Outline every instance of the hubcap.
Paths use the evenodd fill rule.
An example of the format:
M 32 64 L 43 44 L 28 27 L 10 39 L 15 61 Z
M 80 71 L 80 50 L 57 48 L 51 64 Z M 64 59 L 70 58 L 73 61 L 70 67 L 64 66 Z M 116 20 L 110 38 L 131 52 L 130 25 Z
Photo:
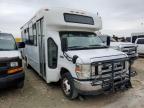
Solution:
M 69 95 L 70 93 L 71 88 L 69 83 L 68 79 L 64 78 L 66 79 L 63 79 L 63 89 L 66 95 Z

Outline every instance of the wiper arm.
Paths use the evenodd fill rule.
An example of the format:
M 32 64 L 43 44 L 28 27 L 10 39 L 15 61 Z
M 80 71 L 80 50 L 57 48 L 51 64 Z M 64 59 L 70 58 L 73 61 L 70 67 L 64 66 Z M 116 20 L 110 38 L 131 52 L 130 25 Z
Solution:
M 4 49 L 0 48 L 0 51 L 9 51 L 14 49 Z
M 72 46 L 68 48 L 79 48 L 80 47 L 80 48 L 84 46 L 82 46 Z
M 88 45 L 90 46 L 103 48 L 107 48 L 107 46 L 103 45 Z
M 86 49 L 90 47 L 80 46 L 71 46 L 73 47 L 68 47 L 68 49 Z
M 5 49 L 0 48 L 1 51 L 7 50 Z
M 103 46 L 101 45 L 88 45 L 91 46 Z

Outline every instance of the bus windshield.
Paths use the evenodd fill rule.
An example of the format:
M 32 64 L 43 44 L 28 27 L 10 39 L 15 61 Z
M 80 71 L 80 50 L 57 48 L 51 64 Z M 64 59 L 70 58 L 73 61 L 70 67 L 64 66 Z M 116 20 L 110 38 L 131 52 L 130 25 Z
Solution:
M 61 42 L 62 40 L 62 43 L 64 38 L 65 39 L 67 40 L 65 41 L 64 42 L 66 42 L 67 48 L 69 50 L 74 50 L 89 49 L 94 49 L 103 48 L 107 48 L 99 37 L 98 36 L 97 37 L 95 33 L 85 32 L 60 32 Z
M 17 49 L 15 41 L 12 35 L 4 33 L 0 33 L 0 51 L 11 50 L 16 50 Z

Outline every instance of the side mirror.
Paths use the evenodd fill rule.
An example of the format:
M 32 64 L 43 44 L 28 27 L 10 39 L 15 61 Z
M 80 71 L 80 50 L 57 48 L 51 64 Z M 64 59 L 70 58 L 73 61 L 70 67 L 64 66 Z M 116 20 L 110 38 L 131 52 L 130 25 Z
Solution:
M 17 44 L 18 48 L 25 48 L 25 43 L 23 42 L 18 42 Z
M 110 36 L 107 36 L 107 40 L 106 43 L 107 41 L 107 46 L 110 46 Z
M 74 55 L 72 59 L 72 62 L 75 64 L 78 57 L 77 55 Z
M 61 45 L 63 53 L 65 51 L 67 51 L 67 40 L 68 39 L 64 38 L 61 40 Z

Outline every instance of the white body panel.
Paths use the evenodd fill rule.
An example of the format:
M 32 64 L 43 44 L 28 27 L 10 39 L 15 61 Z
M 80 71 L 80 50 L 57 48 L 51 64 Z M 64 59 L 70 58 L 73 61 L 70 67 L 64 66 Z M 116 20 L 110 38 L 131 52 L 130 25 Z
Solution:
M 21 58 L 21 55 L 19 51 L 18 50 L 16 51 L 0 51 L 0 58 L 10 58 L 17 57 Z
M 111 47 L 119 46 L 120 48 L 127 47 L 132 47 L 130 46 L 135 47 L 138 46 L 134 44 L 129 42 L 111 42 Z
M 30 22 L 34 23 L 38 24 L 36 23 L 40 20 L 39 19 L 43 18 L 43 34 L 41 37 L 42 39 L 42 47 L 39 47 L 41 43 L 40 42 L 40 37 L 38 34 L 37 37 L 37 46 L 34 46 L 26 45 L 25 51 L 25 55 L 28 60 L 29 63 L 39 74 L 41 76 L 45 79 L 47 83 L 54 82 L 58 81 L 61 77 L 60 74 L 61 69 L 64 68 L 70 72 L 72 76 L 72 77 L 77 78 L 77 76 L 75 70 L 75 65 L 77 64 L 73 64 L 71 61 L 69 61 L 64 57 L 63 53 L 61 49 L 61 42 L 59 34 L 59 31 L 85 31 L 94 33 L 96 31 L 101 29 L 102 28 L 102 24 L 101 17 L 100 17 L 97 15 L 91 13 L 78 11 L 77 10 L 63 9 L 58 9 L 56 10 L 42 10 L 37 13 L 30 21 L 21 28 L 22 32 L 27 28 Z M 71 51 L 65 52 L 71 57 L 75 56 L 73 55 L 77 55 L 79 56 L 79 60 L 78 58 L 77 63 L 84 64 L 90 64 L 91 62 L 98 61 L 110 60 L 115 59 L 125 58 L 128 56 L 127 55 L 121 52 L 111 49 L 105 48 L 107 49 L 84 50 Z M 64 13 L 68 13 L 82 15 L 89 16 L 93 17 L 95 23 L 94 24 L 94 25 L 83 24 L 73 23 L 65 23 L 63 15 Z M 58 48 L 58 53 L 57 58 L 58 56 L 57 63 L 57 67 L 53 69 L 48 66 L 49 64 L 48 59 L 49 61 L 48 54 L 48 47 L 49 47 L 48 43 L 48 39 L 52 39 L 54 41 Z M 42 74 L 41 70 L 40 69 L 40 64 L 41 62 L 45 62 L 43 64 L 45 68 L 45 74 Z M 42 57 L 41 54 L 41 53 L 43 53 Z
M 126 57 L 126 54 L 116 50 L 114 50 L 110 48 L 106 49 L 97 49 L 87 50 L 73 51 L 69 51 L 67 52 L 70 57 L 74 57 L 72 56 L 76 55 L 80 57 L 80 59 L 79 63 L 82 64 L 89 64 L 93 62 L 103 61 L 115 59 L 118 59 Z
M 125 53 L 131 58 L 131 57 L 136 58 L 138 56 L 137 51 L 137 45 L 129 42 L 111 42 L 110 47 L 114 49 L 119 50 Z
M 136 40 L 136 44 L 138 45 L 138 48 L 137 47 L 138 54 L 144 54 L 144 43 L 138 44 L 138 42 L 138 41 L 142 39 L 143 41 L 144 39 L 144 38 L 139 38 Z

